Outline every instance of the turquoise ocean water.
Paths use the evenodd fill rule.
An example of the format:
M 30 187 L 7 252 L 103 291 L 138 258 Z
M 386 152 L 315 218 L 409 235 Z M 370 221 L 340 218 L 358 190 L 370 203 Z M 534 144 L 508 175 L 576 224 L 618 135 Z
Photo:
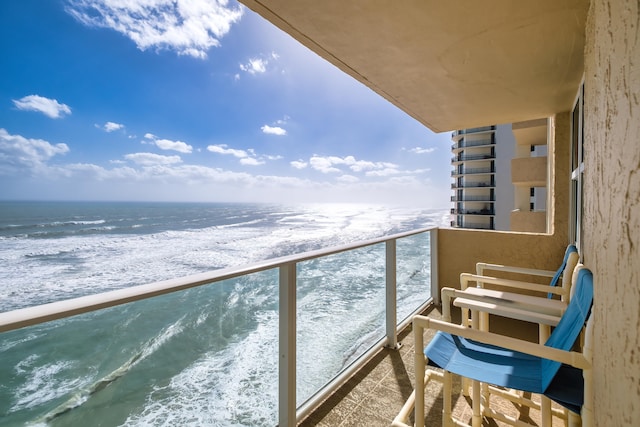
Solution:
M 274 426 L 277 422 L 278 271 L 268 271 L 0 335 L 0 426 L 46 425 L 59 426 L 149 426 L 172 425 L 223 426 Z M 378 237 L 417 228 L 444 225 L 448 217 L 444 210 L 404 209 L 365 205 L 307 205 L 59 202 L 0 202 L 0 312 L 172 278 Z M 384 245 L 379 245 L 302 263 L 298 267 L 297 310 L 297 382 L 298 404 L 302 402 L 384 334 Z M 407 314 L 429 295 L 429 236 L 421 235 L 398 242 L 398 312 Z

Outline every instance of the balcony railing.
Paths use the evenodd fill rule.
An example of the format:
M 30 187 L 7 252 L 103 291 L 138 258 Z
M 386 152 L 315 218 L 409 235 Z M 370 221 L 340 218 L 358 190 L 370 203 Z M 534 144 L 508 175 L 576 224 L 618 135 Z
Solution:
M 489 230 L 493 229 L 492 225 L 489 223 L 477 223 L 465 222 L 464 224 L 460 223 L 458 223 L 455 221 L 451 221 L 451 226 L 455 228 L 463 228 L 474 229 Z
M 451 214 L 462 215 L 495 215 L 495 211 L 492 209 L 460 209 L 452 208 L 451 210 Z
M 464 183 L 451 183 L 451 187 L 452 189 L 463 188 L 488 188 L 495 187 L 495 184 L 490 182 L 466 182 Z
M 495 145 L 495 138 L 490 138 L 479 140 L 471 140 L 463 139 L 451 145 L 452 151 L 457 149 L 475 147 L 482 146 Z
M 457 130 L 452 133 L 453 138 L 454 137 L 458 135 L 469 134 L 488 131 L 495 130 L 495 126 L 486 126 L 482 127 L 472 128 L 467 129 Z
M 273 259 L 246 266 L 227 268 L 175 279 L 138 286 L 0 313 L 0 329 L 1 333 L 144 300 L 178 292 L 210 285 L 222 287 L 224 281 L 239 280 L 259 272 L 277 271 L 278 307 L 278 386 L 277 419 L 280 426 L 293 426 L 345 381 L 384 346 L 397 348 L 397 332 L 409 323 L 412 315 L 422 310 L 430 303 L 437 288 L 437 229 L 421 229 L 351 244 Z M 373 298 L 380 301 L 383 324 L 379 332 L 371 331 L 362 332 L 354 331 L 353 322 L 343 322 L 340 328 L 356 333 L 349 336 L 361 338 L 360 347 L 364 347 L 359 356 L 351 358 L 338 372 L 329 373 L 329 379 L 299 405 L 300 398 L 297 394 L 297 357 L 303 349 L 299 347 L 298 316 L 308 318 L 304 309 L 298 306 L 299 299 L 297 295 L 315 291 L 325 291 L 331 286 L 338 289 L 355 285 L 352 281 L 336 286 L 336 272 L 329 269 L 336 261 L 335 256 L 346 256 L 353 264 L 345 269 L 345 274 L 357 265 L 367 265 L 366 272 L 360 279 L 380 285 L 380 293 L 374 293 Z M 429 271 L 424 276 L 425 283 L 418 284 L 419 292 L 404 285 L 409 277 L 414 278 L 416 271 L 405 271 L 408 264 L 417 262 Z M 320 344 L 310 339 L 314 346 L 312 353 L 333 352 L 334 348 L 323 349 Z M 322 263 L 330 272 L 324 276 L 318 274 L 317 263 Z M 354 258 L 363 250 L 366 262 Z M 378 267 L 370 269 L 368 263 L 374 261 Z M 82 319 L 83 323 L 92 322 L 93 318 Z M 379 277 L 371 277 L 375 270 Z M 398 284 L 397 276 L 404 277 Z M 406 303 L 398 305 L 400 299 Z M 321 317 L 325 313 L 314 313 Z
M 483 195 L 479 196 L 466 196 L 458 198 L 457 196 L 451 196 L 451 201 L 454 202 L 471 202 L 475 201 L 484 202 L 495 202 L 495 194 L 494 196 L 488 195 Z
M 470 161 L 477 160 L 482 160 L 495 159 L 495 154 L 487 154 L 463 155 L 460 155 L 452 157 L 451 161 L 454 162 Z
M 488 174 L 495 173 L 495 167 L 486 167 L 484 168 L 465 168 L 461 170 L 453 170 L 451 173 L 452 176 L 460 175 L 481 174 Z

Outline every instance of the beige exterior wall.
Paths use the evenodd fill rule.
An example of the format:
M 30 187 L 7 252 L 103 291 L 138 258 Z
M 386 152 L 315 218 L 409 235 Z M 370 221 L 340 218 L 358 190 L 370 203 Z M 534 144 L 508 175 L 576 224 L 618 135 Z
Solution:
M 514 158 L 511 162 L 511 175 L 513 185 L 525 185 L 529 187 L 542 187 L 546 186 L 547 168 L 547 157 L 528 157 L 526 158 Z
M 521 231 L 541 233 L 546 233 L 546 211 L 524 211 L 518 210 L 511 212 L 511 231 Z
M 595 426 L 614 426 L 637 425 L 640 419 L 640 95 L 640 42 L 638 0 L 619 0 L 599 1 L 593 0 L 591 4 L 586 30 L 585 67 L 585 133 L 584 232 L 584 263 L 594 271 L 595 292 L 594 313 L 594 340 L 596 344 L 594 358 Z

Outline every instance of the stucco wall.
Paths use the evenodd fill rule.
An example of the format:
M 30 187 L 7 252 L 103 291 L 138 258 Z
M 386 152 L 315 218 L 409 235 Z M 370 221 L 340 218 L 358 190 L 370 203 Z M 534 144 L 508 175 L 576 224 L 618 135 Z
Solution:
M 511 162 L 511 178 L 514 185 L 525 185 L 528 187 L 542 187 L 546 185 L 547 167 L 547 157 L 529 157 L 527 158 L 514 158 Z
M 513 211 L 511 214 L 511 227 L 512 231 L 522 231 L 544 233 L 546 232 L 546 211 Z
M 594 358 L 595 426 L 639 425 L 640 419 L 640 130 L 640 20 L 637 0 L 593 0 L 591 4 L 587 26 L 585 54 L 585 127 L 584 226 L 584 261 L 594 272 L 595 293 L 594 320 L 594 340 L 596 344 Z

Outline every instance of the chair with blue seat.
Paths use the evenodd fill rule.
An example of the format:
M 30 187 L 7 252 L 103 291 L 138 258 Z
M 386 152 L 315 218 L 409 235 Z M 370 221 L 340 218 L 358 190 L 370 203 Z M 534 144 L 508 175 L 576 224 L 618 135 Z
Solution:
M 572 273 L 579 260 L 577 248 L 572 244 L 567 247 L 560 267 L 555 271 L 551 271 L 484 263 L 476 263 L 477 274 L 462 273 L 460 277 L 460 289 L 444 287 L 441 291 L 444 320 L 450 321 L 450 307 L 452 300 L 454 305 L 462 309 L 463 322 L 483 330 L 488 330 L 488 314 L 494 314 L 515 319 L 538 323 L 540 327 L 540 342 L 544 342 L 549 335 L 551 326 L 555 326 L 566 309 L 570 294 Z M 551 282 L 547 285 L 481 275 L 488 270 L 496 270 L 504 272 L 551 277 Z M 492 285 L 494 289 L 486 289 L 487 284 Z M 469 282 L 476 282 L 476 286 L 469 286 Z M 559 299 L 553 297 L 558 294 Z
M 534 343 L 419 316 L 414 316 L 413 325 L 416 350 L 415 361 L 416 387 L 413 395 L 407 402 L 394 422 L 394 426 L 404 426 L 412 407 L 415 402 L 415 427 L 424 426 L 424 392 L 426 380 L 441 379 L 444 385 L 443 425 L 467 425 L 452 418 L 451 403 L 451 373 L 483 383 L 544 395 L 572 411 L 582 413 L 582 426 L 589 426 L 591 418 L 591 352 L 590 331 L 586 335 L 583 354 L 572 350 L 588 319 L 593 301 L 593 280 L 591 271 L 579 265 L 574 272 L 575 281 L 571 298 L 566 310 L 553 332 L 544 344 Z M 487 402 L 482 402 L 479 394 L 472 396 L 472 426 L 482 425 L 482 417 L 486 416 L 515 425 L 525 425 L 522 421 L 495 411 Z M 439 330 L 427 347 L 423 346 L 424 328 Z M 443 373 L 424 369 L 427 364 L 442 369 Z M 593 320 L 589 320 L 588 331 Z

